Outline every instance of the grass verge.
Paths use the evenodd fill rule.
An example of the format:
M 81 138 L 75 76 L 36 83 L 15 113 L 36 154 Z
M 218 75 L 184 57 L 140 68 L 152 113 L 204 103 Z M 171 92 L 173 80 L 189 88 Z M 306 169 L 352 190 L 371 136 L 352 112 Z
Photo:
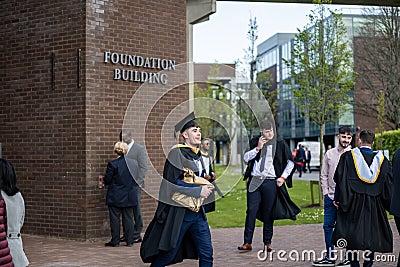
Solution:
M 217 183 L 219 187 L 224 193 L 226 197 L 217 199 L 215 211 L 207 214 L 209 223 L 212 228 L 221 228 L 244 227 L 246 211 L 246 185 L 244 181 L 242 181 L 240 170 L 236 167 L 216 166 L 216 172 L 218 176 Z M 288 189 L 291 198 L 302 210 L 295 221 L 289 220 L 276 220 L 274 225 L 287 225 L 302 224 L 323 223 L 323 207 L 310 207 L 311 201 L 310 187 L 309 182 L 305 181 L 293 180 L 293 188 Z M 318 197 L 318 192 L 316 187 L 314 187 L 314 195 Z M 256 226 L 262 226 L 261 222 L 257 221 Z

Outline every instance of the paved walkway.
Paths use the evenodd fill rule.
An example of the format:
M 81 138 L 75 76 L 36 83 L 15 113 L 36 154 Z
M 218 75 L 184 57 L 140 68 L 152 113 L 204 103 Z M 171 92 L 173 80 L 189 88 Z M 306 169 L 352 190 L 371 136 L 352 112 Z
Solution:
M 311 225 L 277 226 L 274 229 L 273 248 L 276 250 L 283 250 L 280 255 L 282 260 L 279 260 L 276 253 L 272 254 L 272 258 L 262 261 L 258 259 L 257 253 L 262 247 L 261 228 L 256 229 L 252 252 L 240 253 L 236 247 L 242 243 L 243 228 L 215 229 L 211 229 L 214 249 L 214 267 L 220 267 L 243 266 L 263 266 L 284 267 L 288 266 L 293 267 L 311 266 L 311 261 L 306 256 L 304 261 L 301 258 L 301 254 L 309 250 L 315 250 L 316 258 L 320 257 L 321 251 L 324 245 L 322 228 L 322 224 L 311 224 Z M 138 267 L 149 266 L 149 264 L 143 264 L 139 255 L 139 249 L 140 245 L 136 244 L 132 247 L 123 246 L 114 248 L 105 247 L 103 243 L 109 240 L 104 240 L 93 242 L 82 242 L 27 235 L 23 235 L 24 248 L 31 263 L 29 267 L 88 266 L 107 266 L 118 267 L 131 266 Z M 398 256 L 400 244 L 400 239 L 392 219 L 391 224 L 394 235 L 394 255 Z M 198 266 L 198 261 L 186 260 L 184 262 L 173 266 L 187 267 Z M 377 262 L 373 266 L 396 266 L 395 262 Z M 300 253 L 299 260 L 295 260 L 296 256 L 296 252 Z M 384 258 L 390 256 L 389 254 L 383 254 Z

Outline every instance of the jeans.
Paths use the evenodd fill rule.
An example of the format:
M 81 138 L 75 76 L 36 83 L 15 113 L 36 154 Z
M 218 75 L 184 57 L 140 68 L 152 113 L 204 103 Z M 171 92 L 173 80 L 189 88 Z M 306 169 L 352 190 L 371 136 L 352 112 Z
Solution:
M 185 215 L 184 220 L 181 227 L 179 237 L 175 248 L 169 251 L 161 251 L 152 263 L 150 267 L 163 267 L 170 264 L 174 259 L 181 245 L 182 240 L 186 232 L 189 231 L 197 249 L 199 256 L 199 267 L 213 267 L 213 251 L 210 230 L 207 220 L 203 218 L 201 211 L 195 214 L 188 210 Z
M 328 194 L 324 196 L 324 219 L 323 228 L 324 232 L 325 242 L 327 253 L 327 258 L 332 259 L 334 256 L 332 252 L 330 252 L 334 250 L 334 244 L 331 243 L 332 238 L 335 224 L 336 221 L 337 209 L 333 204 L 333 200 L 329 198 Z

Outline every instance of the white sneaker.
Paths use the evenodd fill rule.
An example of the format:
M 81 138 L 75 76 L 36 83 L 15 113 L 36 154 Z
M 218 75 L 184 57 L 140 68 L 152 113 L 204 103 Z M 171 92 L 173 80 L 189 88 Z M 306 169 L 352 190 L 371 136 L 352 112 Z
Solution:
M 343 260 L 342 262 L 336 265 L 336 266 L 345 267 L 350 267 L 351 265 L 350 261 L 348 260 Z

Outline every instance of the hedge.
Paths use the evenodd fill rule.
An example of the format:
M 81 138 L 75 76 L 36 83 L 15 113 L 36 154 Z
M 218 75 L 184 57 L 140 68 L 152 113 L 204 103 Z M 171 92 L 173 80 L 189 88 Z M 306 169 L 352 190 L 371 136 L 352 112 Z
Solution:
M 374 150 L 379 149 L 389 150 L 389 156 L 391 161 L 395 152 L 397 148 L 400 148 L 400 129 L 397 130 L 388 131 L 381 133 L 383 134 L 376 134 L 374 143 L 373 148 Z M 376 147 L 381 143 L 382 143 L 382 148 L 380 148 Z

